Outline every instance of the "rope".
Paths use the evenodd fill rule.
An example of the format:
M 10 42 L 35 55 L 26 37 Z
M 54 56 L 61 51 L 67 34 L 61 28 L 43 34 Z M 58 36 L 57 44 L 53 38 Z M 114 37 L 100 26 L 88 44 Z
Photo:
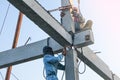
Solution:
M 4 78 L 1 72 L 0 73 L 2 80 L 4 80 Z
M 6 14 L 4 18 L 2 26 L 0 32 L 0 36 L 1 34 L 5 23 L 9 10 L 10 6 L 10 2 L 9 4 L 6 12 Z

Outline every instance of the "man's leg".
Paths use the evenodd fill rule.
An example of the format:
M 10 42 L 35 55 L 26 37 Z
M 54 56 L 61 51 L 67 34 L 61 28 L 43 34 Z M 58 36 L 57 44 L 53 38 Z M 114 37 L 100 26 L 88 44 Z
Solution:
M 88 20 L 84 26 L 83 28 L 86 29 L 92 29 L 92 24 L 93 24 L 92 20 Z

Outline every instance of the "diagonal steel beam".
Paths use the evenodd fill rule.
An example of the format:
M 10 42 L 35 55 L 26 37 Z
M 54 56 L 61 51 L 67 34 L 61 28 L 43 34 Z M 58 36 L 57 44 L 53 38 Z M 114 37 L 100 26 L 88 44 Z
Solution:
M 78 57 L 85 63 L 93 70 L 103 78 L 103 79 L 108 80 L 120 80 L 120 78 L 115 75 L 114 76 L 112 72 L 107 65 L 90 49 L 91 48 L 85 47 L 83 48 L 82 49 L 83 53 L 80 53 L 81 51 L 80 47 L 77 52 L 78 52 Z
M 7 0 L 11 3 L 23 13 L 37 25 L 49 35 L 61 45 L 64 46 L 72 44 L 72 40 L 71 36 L 61 25 L 61 24 L 48 13 L 36 0 Z
M 9 1 L 22 12 L 27 16 L 41 28 L 46 32 L 55 40 L 61 45 L 64 46 L 68 46 L 72 44 L 78 46 L 76 47 L 81 47 L 86 46 L 92 44 L 93 44 L 94 40 L 93 39 L 92 31 L 90 30 L 84 31 L 79 34 L 80 33 L 76 33 L 74 37 L 75 39 L 76 40 L 72 40 L 71 35 L 66 31 L 65 30 L 52 16 L 48 14 L 46 10 L 37 2 L 34 0 L 7 0 Z M 88 40 L 84 39 L 87 37 L 85 36 L 89 36 L 90 39 Z M 82 46 L 81 44 L 82 42 Z M 83 43 L 84 42 L 86 43 Z

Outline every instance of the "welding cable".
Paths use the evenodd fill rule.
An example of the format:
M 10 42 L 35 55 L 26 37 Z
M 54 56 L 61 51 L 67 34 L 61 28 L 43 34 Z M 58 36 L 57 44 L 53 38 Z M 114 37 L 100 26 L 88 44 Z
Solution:
M 9 4 L 6 12 L 6 14 L 4 18 L 2 26 L 0 32 L 0 36 L 1 34 L 5 23 L 9 10 L 10 6 L 10 2 Z

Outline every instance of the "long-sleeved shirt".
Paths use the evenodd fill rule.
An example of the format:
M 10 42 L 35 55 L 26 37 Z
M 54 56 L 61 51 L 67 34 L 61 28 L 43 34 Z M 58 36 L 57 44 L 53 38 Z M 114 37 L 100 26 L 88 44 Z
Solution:
M 58 80 L 57 75 L 57 69 L 64 70 L 65 70 L 65 66 L 61 65 L 63 64 L 58 63 L 62 60 L 63 56 L 62 54 L 58 55 L 58 57 L 56 57 L 52 55 L 47 54 L 47 55 L 44 56 L 43 60 L 46 71 L 46 80 Z

